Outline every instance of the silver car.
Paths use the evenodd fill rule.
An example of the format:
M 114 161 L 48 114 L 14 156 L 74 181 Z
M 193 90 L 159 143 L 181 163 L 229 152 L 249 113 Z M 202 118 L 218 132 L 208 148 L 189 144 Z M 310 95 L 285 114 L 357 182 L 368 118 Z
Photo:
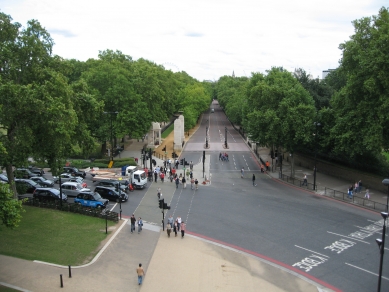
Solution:
M 81 184 L 76 182 L 66 182 L 61 185 L 62 189 L 62 192 L 66 194 L 69 197 L 75 197 L 81 192 L 87 192 L 91 189 L 83 188 Z

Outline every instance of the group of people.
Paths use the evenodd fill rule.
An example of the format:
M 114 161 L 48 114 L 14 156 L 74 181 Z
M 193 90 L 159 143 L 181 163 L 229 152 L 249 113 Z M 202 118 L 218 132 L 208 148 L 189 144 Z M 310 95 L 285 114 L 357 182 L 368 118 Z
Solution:
M 220 152 L 219 155 L 219 160 L 224 161 L 229 161 L 228 155 L 225 151 L 224 153 Z
M 168 237 L 170 237 L 170 236 L 172 229 L 175 234 L 175 237 L 177 237 L 177 233 L 180 232 L 181 232 L 181 238 L 184 238 L 186 227 L 186 225 L 184 221 L 183 222 L 180 216 L 179 216 L 174 220 L 172 215 L 169 216 L 167 226 L 166 228 Z
M 348 198 L 352 199 L 354 194 L 361 192 L 362 188 L 362 182 L 360 179 L 359 181 L 354 183 L 354 184 L 349 186 L 349 188 L 347 190 Z M 365 198 L 370 199 L 370 196 L 369 189 L 366 189 L 366 191 L 364 197 Z

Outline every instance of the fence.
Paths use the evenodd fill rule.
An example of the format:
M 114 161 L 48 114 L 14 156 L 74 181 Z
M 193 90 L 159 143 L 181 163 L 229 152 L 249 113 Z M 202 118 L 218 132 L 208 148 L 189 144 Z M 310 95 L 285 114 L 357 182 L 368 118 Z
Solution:
M 312 183 L 308 183 L 308 181 L 306 185 L 302 185 L 304 184 L 304 181 L 296 178 L 294 178 L 284 174 L 281 174 L 281 172 L 279 172 L 279 178 L 287 182 L 302 188 L 313 190 L 314 190 L 314 186 Z
M 325 190 L 324 195 L 343 201 L 356 204 L 368 208 L 381 212 L 386 210 L 386 205 L 381 203 L 377 202 L 354 195 L 353 195 L 351 199 L 350 199 L 348 194 L 340 191 L 325 187 Z
M 103 210 L 94 208 L 85 207 L 78 204 L 67 203 L 63 202 L 61 207 L 60 202 L 40 202 L 37 200 L 30 198 L 22 203 L 22 204 L 43 208 L 54 209 L 67 212 L 71 212 L 89 216 L 96 217 L 109 220 L 111 221 L 118 222 L 118 213 L 109 211 L 104 209 Z

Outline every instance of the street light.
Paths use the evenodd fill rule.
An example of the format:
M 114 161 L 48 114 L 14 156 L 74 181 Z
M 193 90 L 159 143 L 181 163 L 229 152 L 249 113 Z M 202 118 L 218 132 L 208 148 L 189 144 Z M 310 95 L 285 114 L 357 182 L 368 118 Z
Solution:
M 379 271 L 378 284 L 377 291 L 380 292 L 381 290 L 381 283 L 382 275 L 383 261 L 385 245 L 385 241 L 386 225 L 386 221 L 388 217 L 388 213 L 386 212 L 381 212 L 381 216 L 383 217 L 384 221 L 382 235 L 382 239 L 376 239 L 376 241 L 380 250 L 380 264 Z
M 110 161 L 113 161 L 113 134 L 112 117 L 113 114 L 118 114 L 118 112 L 116 111 L 114 112 L 104 112 L 104 114 L 109 114 L 111 115 L 110 122 L 110 136 L 111 148 Z
M 317 122 L 314 122 L 315 128 L 315 148 L 314 165 L 314 180 L 313 189 L 315 192 L 316 188 L 316 180 L 317 158 L 317 140 L 318 126 L 321 126 L 321 124 Z
M 387 202 L 386 205 L 386 213 L 388 213 L 389 211 L 388 211 L 389 195 L 389 179 L 387 178 L 383 180 L 382 183 L 387 186 L 388 186 Z
M 225 127 L 225 148 L 227 148 L 227 127 Z

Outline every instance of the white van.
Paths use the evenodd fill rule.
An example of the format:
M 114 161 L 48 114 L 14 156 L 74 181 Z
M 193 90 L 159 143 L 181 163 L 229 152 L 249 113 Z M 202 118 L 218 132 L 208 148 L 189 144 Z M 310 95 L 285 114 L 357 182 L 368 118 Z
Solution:
M 211 111 L 211 113 L 214 113 L 214 108 L 212 108 Z

